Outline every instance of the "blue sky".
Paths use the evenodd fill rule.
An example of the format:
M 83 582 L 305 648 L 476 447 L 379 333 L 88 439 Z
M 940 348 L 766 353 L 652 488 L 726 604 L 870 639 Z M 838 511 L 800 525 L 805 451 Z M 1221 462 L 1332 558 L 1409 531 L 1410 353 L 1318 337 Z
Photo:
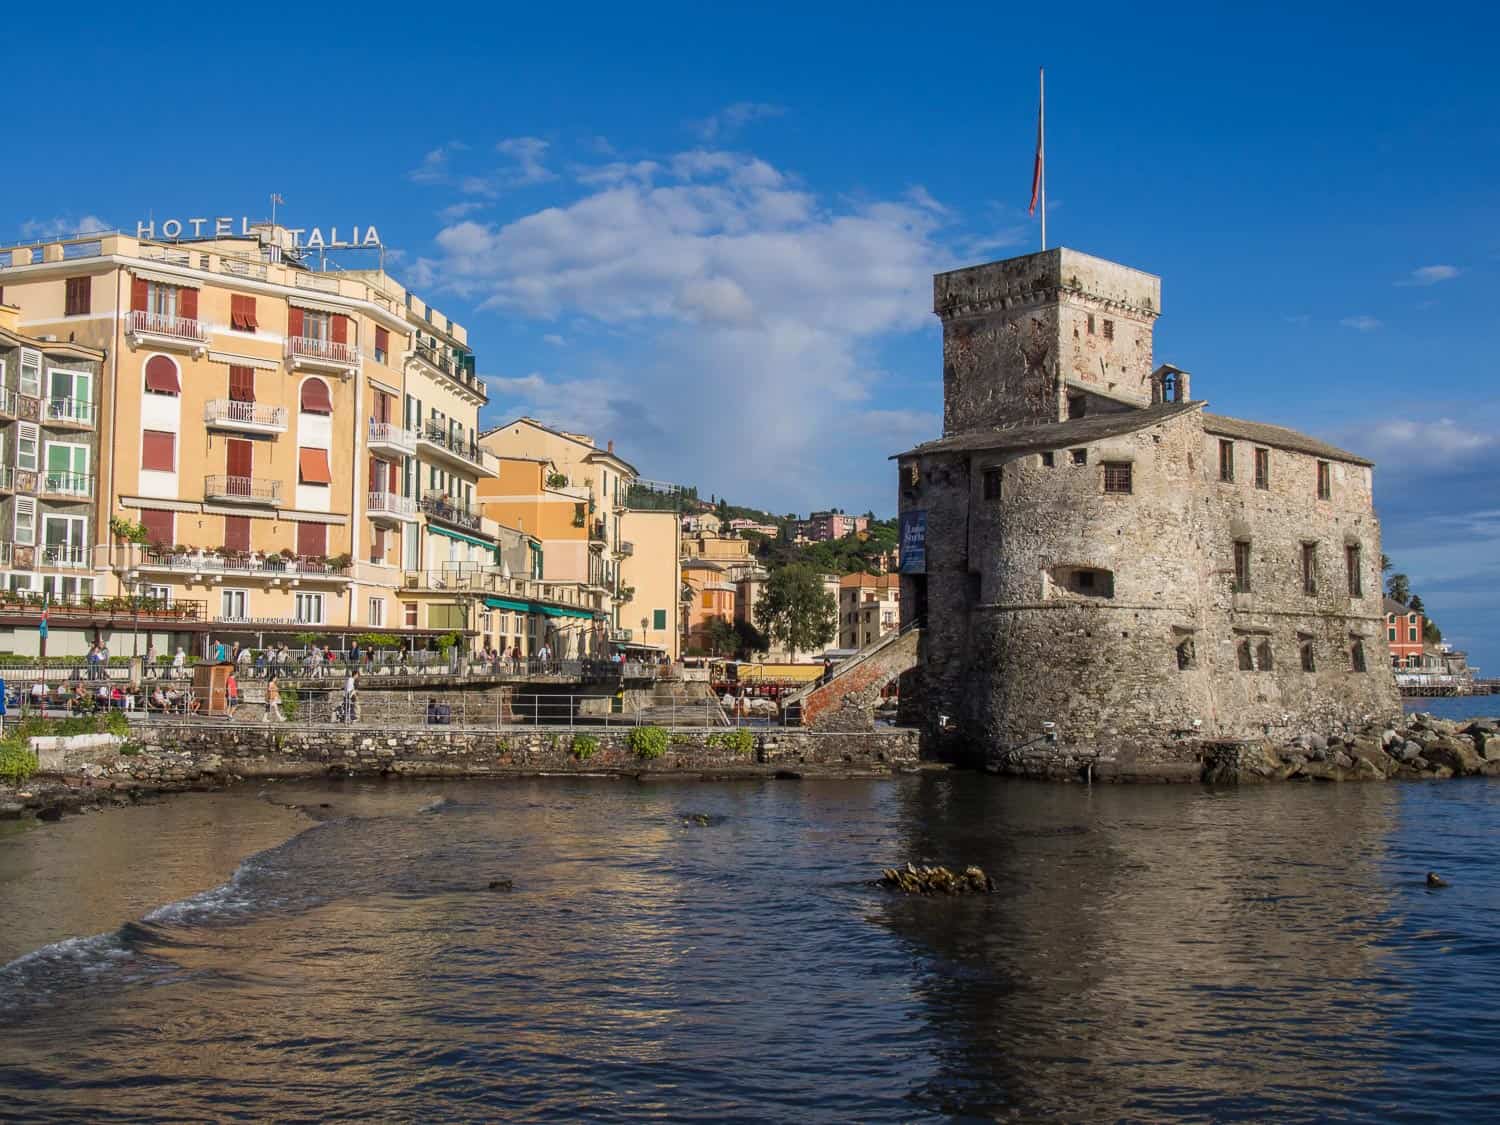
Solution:
M 0 188 L 0 238 L 75 228 L 89 218 L 127 227 L 146 215 L 262 214 L 274 189 L 295 225 L 378 224 L 398 274 L 467 325 L 493 393 L 487 423 L 522 411 L 612 438 L 644 474 L 784 511 L 831 505 L 889 513 L 895 504 L 888 454 L 939 432 L 939 329 L 929 310 L 931 272 L 1034 249 L 1037 230 L 1026 218 L 1038 62 L 1048 65 L 1050 236 L 1056 241 L 1162 275 L 1165 295 L 1156 356 L 1194 371 L 1193 390 L 1217 411 L 1293 425 L 1374 457 L 1386 547 L 1453 639 L 1500 671 L 1500 505 L 1492 344 L 1500 253 L 1500 83 L 1489 51 L 1500 19 L 1480 7 L 1301 6 L 1214 13 L 1201 6 L 1154 6 L 604 5 L 443 10 L 423 22 L 400 10 L 300 11 L 294 22 L 252 15 L 239 27 L 203 7 L 165 8 L 107 35 L 73 34 L 36 6 L 11 16 L 11 42 L 37 45 L 10 57 L 13 156 Z M 117 9 L 69 12 L 75 29 L 117 24 Z

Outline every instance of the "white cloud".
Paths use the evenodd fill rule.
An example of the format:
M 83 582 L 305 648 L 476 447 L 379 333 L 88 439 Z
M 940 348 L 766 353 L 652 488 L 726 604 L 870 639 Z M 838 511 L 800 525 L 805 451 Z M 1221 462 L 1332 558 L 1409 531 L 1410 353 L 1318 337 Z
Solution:
M 742 101 L 731 104 L 719 112 L 705 119 L 691 123 L 693 130 L 705 140 L 711 141 L 723 136 L 732 135 L 753 121 L 783 115 L 785 108 L 772 104 Z
M 1395 283 L 1399 286 L 1428 286 L 1456 278 L 1462 271 L 1455 266 L 1443 264 L 1419 267 L 1413 270 L 1407 278 Z
M 554 347 L 562 347 L 566 345 L 566 341 L 564 337 L 557 334 L 550 333 L 542 336 L 542 341 L 547 344 Z
M 96 233 L 114 230 L 115 225 L 95 215 L 87 214 L 80 217 L 58 217 L 44 220 L 32 219 L 22 222 L 20 226 L 20 235 L 26 239 L 42 239 L 57 238 L 78 234 Z
M 875 405 L 882 375 L 868 366 L 867 352 L 889 336 L 929 326 L 931 273 L 954 264 L 938 237 L 944 218 L 926 197 L 830 204 L 795 184 L 792 177 L 751 154 L 695 150 L 677 154 L 646 172 L 599 177 L 595 190 L 568 204 L 541 209 L 502 225 L 460 220 L 437 235 L 440 258 L 427 267 L 449 287 L 488 307 L 545 321 L 566 318 L 611 328 L 608 351 L 580 357 L 578 370 L 496 385 L 527 411 L 617 441 L 648 475 L 699 483 L 710 491 L 739 490 L 757 502 L 800 507 L 832 488 L 848 490 L 847 507 L 891 508 L 890 482 L 870 470 L 893 452 L 941 430 L 936 415 L 886 410 Z
M 454 222 L 483 208 L 487 204 L 477 201 L 468 201 L 451 204 L 441 209 L 437 213 L 439 219 L 445 222 Z
M 518 167 L 509 180 L 512 185 L 523 186 L 546 182 L 556 178 L 556 174 L 544 165 L 543 160 L 550 142 L 534 137 L 518 137 L 504 140 L 496 144 L 497 151 L 512 158 Z
M 1433 469 L 1455 468 L 1493 451 L 1500 442 L 1493 433 L 1470 428 L 1447 417 L 1436 421 L 1396 419 L 1378 423 L 1361 431 L 1363 446 L 1378 463 L 1408 471 L 1414 468 Z
M 467 146 L 460 141 L 450 141 L 426 153 L 418 167 L 409 171 L 406 176 L 413 182 L 425 184 L 440 184 L 449 182 L 451 159 L 454 153 L 466 150 Z
M 1342 318 L 1339 322 L 1341 326 L 1363 332 L 1372 332 L 1378 330 L 1382 325 L 1381 320 L 1369 315 L 1353 315 Z

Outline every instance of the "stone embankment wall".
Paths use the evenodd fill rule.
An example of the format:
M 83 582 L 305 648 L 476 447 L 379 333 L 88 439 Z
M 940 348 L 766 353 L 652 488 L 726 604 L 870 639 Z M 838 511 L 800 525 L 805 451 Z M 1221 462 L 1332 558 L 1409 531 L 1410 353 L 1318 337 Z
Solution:
M 1083 750 L 1075 746 L 1042 741 L 996 753 L 987 764 L 995 772 L 1038 779 L 1061 781 L 1193 782 L 1233 784 L 1283 780 L 1338 781 L 1398 779 L 1440 779 L 1477 776 L 1500 777 L 1500 720 L 1485 719 L 1457 722 L 1417 714 L 1390 726 L 1379 723 L 1359 728 L 1347 727 L 1332 735 L 1308 734 L 1282 744 L 1263 739 L 1228 741 L 1187 741 L 1165 744 L 1120 745 Z
M 339 776 L 469 777 L 576 773 L 681 776 L 878 776 L 918 766 L 919 734 L 911 729 L 836 735 L 776 728 L 753 733 L 748 751 L 734 746 L 731 731 L 676 734 L 661 758 L 640 758 L 629 746 L 630 729 L 489 731 L 440 730 L 391 732 L 358 728 L 311 728 L 204 724 L 156 724 L 132 730 L 130 752 L 102 746 L 89 762 L 71 755 L 58 772 L 70 772 L 102 783 L 176 785 L 246 778 Z

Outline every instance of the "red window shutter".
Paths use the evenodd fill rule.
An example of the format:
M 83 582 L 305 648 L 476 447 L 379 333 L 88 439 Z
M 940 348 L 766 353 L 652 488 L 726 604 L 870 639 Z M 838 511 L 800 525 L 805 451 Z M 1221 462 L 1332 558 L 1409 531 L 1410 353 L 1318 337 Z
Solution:
M 368 481 L 369 491 L 374 492 L 384 491 L 386 479 L 385 464 L 379 460 L 372 458 L 369 464 Z
M 374 527 L 372 541 L 372 561 L 383 561 L 386 553 L 385 531 L 384 527 Z
M 302 447 L 299 451 L 299 481 L 304 484 L 321 485 L 331 485 L 331 473 L 328 454 L 326 449 Z
M 349 318 L 337 314 L 331 317 L 331 333 L 332 341 L 336 343 L 346 343 L 348 339 Z
M 175 471 L 175 434 L 163 431 L 145 430 L 143 434 L 142 447 L 142 469 L 147 470 L 170 472 Z
M 254 369 L 247 366 L 231 365 L 229 369 L 229 396 L 232 401 L 251 403 L 255 402 L 254 375 Z
M 304 335 L 303 322 L 303 311 L 299 308 L 293 307 L 288 310 L 288 336 L 293 337 L 300 337 Z
M 310 413 L 332 414 L 331 396 L 327 385 L 322 379 L 310 378 L 302 384 L 300 395 L 301 410 Z
M 145 386 L 148 391 L 166 394 L 180 394 L 180 383 L 178 369 L 174 361 L 163 355 L 155 355 L 148 361 L 145 370 Z
M 388 354 L 389 348 L 389 333 L 386 328 L 377 326 L 375 329 L 375 346 L 376 350 L 382 353 Z
M 143 509 L 140 512 L 140 522 L 146 531 L 148 544 L 152 546 L 171 546 L 174 542 L 174 512 L 165 510 Z
M 394 401 L 393 396 L 382 393 L 378 393 L 377 402 L 377 421 L 386 424 L 390 424 Z
M 244 298 L 239 295 L 231 295 L 230 301 L 231 311 L 231 328 L 238 330 L 244 330 L 245 326 L 244 307 Z
M 225 516 L 224 521 L 224 545 L 230 549 L 246 552 L 250 551 L 251 539 L 251 521 L 249 516 Z
M 256 299 L 252 296 L 246 296 L 242 298 L 243 304 L 243 315 L 245 322 L 245 331 L 255 331 L 258 327 L 256 312 Z
M 319 523 L 301 522 L 297 526 L 297 554 L 306 557 L 324 557 L 327 553 L 327 525 Z
M 253 442 L 243 439 L 229 439 L 226 443 L 226 475 L 248 478 L 253 476 Z
M 183 287 L 179 289 L 178 309 L 180 318 L 190 320 L 198 320 L 198 292 L 195 288 Z
M 148 284 L 145 279 L 133 276 L 131 287 L 131 311 L 144 312 L 148 311 L 149 299 Z

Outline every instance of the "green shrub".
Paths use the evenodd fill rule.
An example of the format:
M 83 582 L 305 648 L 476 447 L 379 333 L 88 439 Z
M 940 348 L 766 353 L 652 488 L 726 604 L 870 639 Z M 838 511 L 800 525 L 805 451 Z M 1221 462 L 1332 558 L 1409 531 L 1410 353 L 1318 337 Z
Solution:
M 598 739 L 592 735 L 584 734 L 578 734 L 573 737 L 572 748 L 572 753 L 579 761 L 585 761 L 593 757 L 599 747 Z
M 712 734 L 706 739 L 706 745 L 711 749 L 721 749 L 731 751 L 740 755 L 748 755 L 754 752 L 754 735 L 747 728 L 737 728 L 733 730 Z
M 138 756 L 141 752 L 141 747 L 133 743 L 124 743 L 119 749 L 119 755 L 126 757 L 131 757 Z
M 632 728 L 628 737 L 628 747 L 638 757 L 644 759 L 653 759 L 662 757 L 668 748 L 669 740 L 668 734 L 664 729 L 654 726 L 641 726 Z
M 281 709 L 283 716 L 289 720 L 295 719 L 298 713 L 300 703 L 296 689 L 289 687 L 281 687 L 280 691 Z
M 26 742 L 15 733 L 0 741 L 0 779 L 14 785 L 22 784 L 37 771 L 38 763 L 36 754 L 32 752 Z

